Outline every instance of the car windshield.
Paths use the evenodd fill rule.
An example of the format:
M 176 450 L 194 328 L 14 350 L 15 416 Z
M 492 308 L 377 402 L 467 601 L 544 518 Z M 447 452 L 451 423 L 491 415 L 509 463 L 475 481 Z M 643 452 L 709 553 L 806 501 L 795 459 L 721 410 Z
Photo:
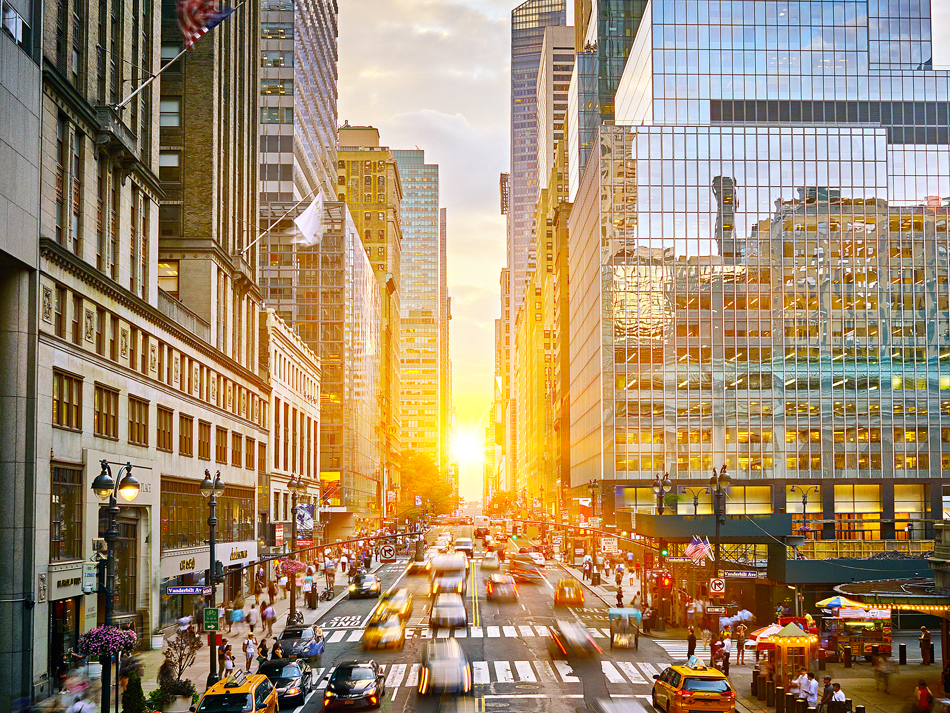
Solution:
M 726 692 L 730 690 L 729 685 L 727 680 L 718 678 L 713 679 L 709 678 L 686 678 L 683 685 L 683 690 L 695 692 Z
M 355 685 L 361 682 L 370 681 L 374 679 L 373 669 L 368 666 L 340 666 L 335 671 L 332 678 L 333 683 L 351 686 Z
M 258 672 L 266 675 L 270 680 L 285 678 L 295 678 L 303 676 L 300 670 L 296 663 L 291 665 L 262 665 Z
M 252 694 L 247 692 L 233 692 L 214 695 L 206 695 L 202 700 L 197 710 L 200 713 L 240 713 L 253 710 L 253 701 Z
M 360 584 L 371 584 L 375 582 L 375 575 L 358 575 L 355 581 Z
M 280 640 L 312 639 L 314 635 L 312 629 L 306 628 L 308 629 L 291 629 L 283 631 L 279 637 Z

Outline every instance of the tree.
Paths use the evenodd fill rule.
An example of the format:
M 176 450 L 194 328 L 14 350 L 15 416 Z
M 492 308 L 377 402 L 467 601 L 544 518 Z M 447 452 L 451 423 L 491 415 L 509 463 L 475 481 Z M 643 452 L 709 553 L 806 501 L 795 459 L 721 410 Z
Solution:
M 201 638 L 189 629 L 179 631 L 174 637 L 167 640 L 164 653 L 166 661 L 170 666 L 170 673 L 174 680 L 180 680 L 186 669 L 194 663 L 198 650 L 203 646 Z
M 494 514 L 498 515 L 505 514 L 515 502 L 516 499 L 512 492 L 505 491 L 497 491 L 493 496 L 491 500 L 488 504 L 485 511 L 489 515 Z
M 419 516 L 424 508 L 429 515 L 433 515 L 452 512 L 457 506 L 457 497 L 447 479 L 441 474 L 437 465 L 429 455 L 410 450 L 403 453 L 401 468 L 401 516 Z M 418 495 L 423 498 L 423 508 L 417 508 L 414 501 Z
M 146 704 L 146 699 L 143 692 L 141 678 L 134 670 L 129 673 L 127 685 L 121 699 L 123 713 L 146 713 L 147 709 Z

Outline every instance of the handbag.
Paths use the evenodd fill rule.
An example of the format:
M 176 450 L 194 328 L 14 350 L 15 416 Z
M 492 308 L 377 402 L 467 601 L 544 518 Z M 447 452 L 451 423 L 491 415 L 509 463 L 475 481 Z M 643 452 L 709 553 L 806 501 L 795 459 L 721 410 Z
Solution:
M 260 664 L 266 661 L 265 657 L 259 654 L 258 654 L 256 658 L 257 662 Z

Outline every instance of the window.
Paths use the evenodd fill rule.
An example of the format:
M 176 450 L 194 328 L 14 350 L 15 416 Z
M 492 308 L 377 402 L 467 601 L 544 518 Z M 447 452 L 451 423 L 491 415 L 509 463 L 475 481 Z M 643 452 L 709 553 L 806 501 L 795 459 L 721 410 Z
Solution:
M 193 443 L 194 421 L 193 417 L 184 414 L 180 414 L 179 419 L 179 451 L 181 455 L 191 457 L 193 454 Z
M 180 152 L 176 151 L 161 151 L 159 157 L 159 180 L 165 182 L 181 182 Z
M 294 67 L 294 51 L 265 50 L 261 52 L 261 67 Z
M 293 108 L 267 107 L 261 107 L 261 123 L 279 123 L 294 124 L 293 112 Z
M 66 289 L 56 285 L 54 299 L 54 332 L 57 337 L 65 338 L 66 320 L 65 312 L 66 306 Z
M 83 477 L 81 468 L 59 466 L 53 465 L 51 476 L 50 541 L 50 561 L 83 559 Z
M 247 437 L 245 447 L 245 468 L 252 471 L 255 467 L 256 443 L 255 439 Z
M 182 52 L 182 47 L 177 43 L 162 43 L 161 48 L 161 65 L 164 67 L 175 59 Z M 171 72 L 180 71 L 180 61 L 175 68 L 173 67 L 166 71 Z
M 159 287 L 172 297 L 179 299 L 179 261 L 165 261 L 158 263 L 158 281 Z
M 118 340 L 117 336 L 118 330 L 118 318 L 114 314 L 111 318 L 110 329 L 110 358 L 113 362 L 118 360 Z
M 94 396 L 94 431 L 96 435 L 114 439 L 118 439 L 118 400 L 119 392 L 104 385 L 96 384 Z
M 105 337 L 107 314 L 104 309 L 97 308 L 96 312 L 95 341 L 95 352 L 101 356 L 105 356 Z
M 163 477 L 161 481 L 161 550 L 165 550 L 199 546 L 205 543 L 208 533 L 207 521 L 208 501 L 200 494 L 198 482 L 177 480 Z M 224 495 L 216 498 L 219 523 L 228 522 L 228 527 L 218 527 L 219 542 L 234 542 L 252 540 L 254 535 L 255 492 L 253 488 L 228 485 Z
M 243 436 L 235 431 L 232 435 L 232 465 L 236 467 L 241 467 L 242 463 L 243 441 Z
M 258 458 L 257 467 L 260 472 L 266 472 L 267 468 L 266 443 L 259 443 L 258 446 Z
M 160 126 L 165 127 L 177 127 L 181 126 L 181 102 L 180 98 L 162 98 L 160 101 Z
M 267 96 L 293 95 L 294 91 L 293 80 L 269 79 L 261 79 L 261 94 Z
M 198 429 L 198 458 L 204 460 L 210 460 L 211 456 L 211 423 L 199 420 Z
M 82 307 L 83 301 L 81 295 L 73 294 L 72 300 L 71 329 L 71 341 L 76 345 L 81 345 L 81 329 Z
M 261 39 L 294 39 L 294 24 L 291 22 L 261 22 Z
M 156 445 L 157 449 L 168 452 L 172 452 L 173 426 L 173 410 L 158 405 L 157 410 L 157 438 Z
M 148 416 L 149 406 L 148 402 L 133 396 L 129 396 L 128 402 L 129 412 L 129 432 L 128 439 L 130 443 L 142 445 L 148 445 Z
M 53 404 L 52 423 L 57 426 L 77 430 L 81 430 L 82 396 L 82 379 L 54 369 L 53 376 Z
M 220 427 L 216 427 L 216 440 L 215 444 L 216 448 L 216 462 L 224 464 L 227 464 L 228 460 L 227 429 Z

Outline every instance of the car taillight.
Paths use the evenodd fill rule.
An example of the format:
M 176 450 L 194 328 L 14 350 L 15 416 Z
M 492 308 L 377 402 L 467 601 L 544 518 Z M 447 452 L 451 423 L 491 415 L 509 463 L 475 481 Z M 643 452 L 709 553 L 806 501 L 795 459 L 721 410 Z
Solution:
M 375 696 L 370 696 L 370 700 L 371 704 L 375 705 L 377 702 L 377 697 Z

